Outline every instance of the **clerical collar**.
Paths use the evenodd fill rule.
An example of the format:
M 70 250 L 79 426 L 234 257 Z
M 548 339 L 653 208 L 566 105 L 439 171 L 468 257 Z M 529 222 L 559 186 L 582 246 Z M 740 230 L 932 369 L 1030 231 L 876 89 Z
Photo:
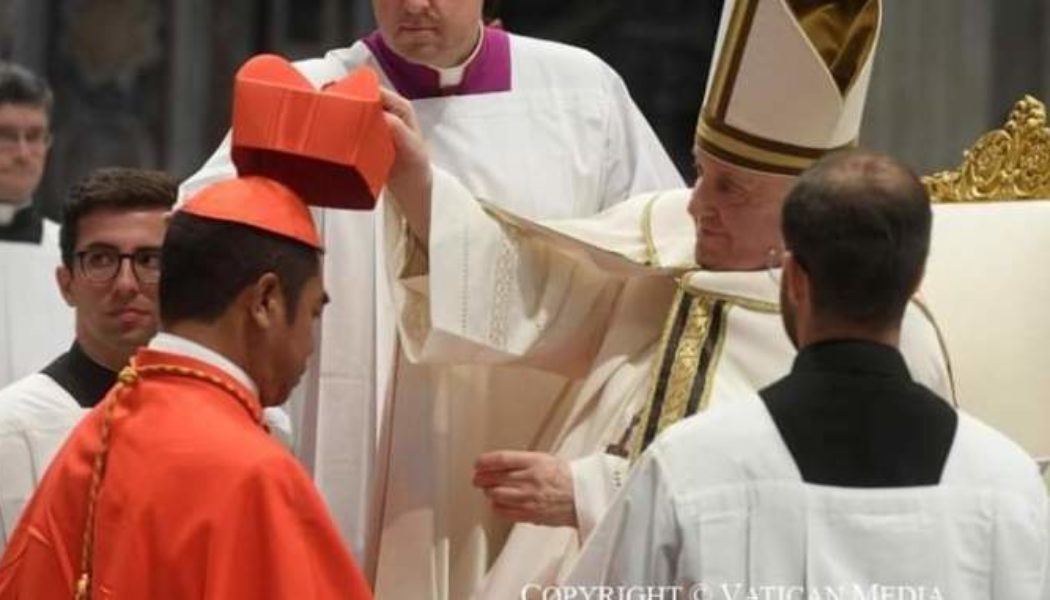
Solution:
M 43 224 L 43 219 L 31 202 L 19 207 L 14 207 L 4 204 L 0 204 L 0 209 L 7 213 L 7 221 L 0 217 L 0 241 L 40 244 L 42 242 L 44 229 Z
M 510 43 L 508 34 L 502 30 L 483 26 L 481 37 L 472 55 L 460 66 L 447 69 L 441 69 L 409 61 L 395 53 L 386 43 L 378 31 L 372 33 L 363 40 L 398 93 L 410 100 L 456 95 L 470 95 L 510 91 L 511 85 Z
M 479 32 L 478 40 L 468 57 L 459 64 L 452 67 L 445 68 L 439 67 L 431 67 L 439 74 L 439 87 L 443 89 L 459 86 L 462 82 L 467 68 L 475 59 L 484 45 L 485 29 L 483 25 L 479 24 L 478 28 Z
M 189 339 L 166 332 L 159 332 L 150 342 L 148 347 L 153 350 L 186 356 L 208 364 L 226 373 L 257 397 L 258 389 L 255 383 L 246 372 L 229 359 L 215 351 Z
M 95 407 L 104 397 L 107 392 L 116 382 L 117 373 L 93 361 L 83 350 L 78 343 L 74 342 L 70 350 L 56 359 L 41 371 L 52 379 L 69 394 L 83 408 Z
M 9 225 L 13 220 L 18 212 L 27 206 L 29 202 L 18 204 L 0 201 L 0 226 Z

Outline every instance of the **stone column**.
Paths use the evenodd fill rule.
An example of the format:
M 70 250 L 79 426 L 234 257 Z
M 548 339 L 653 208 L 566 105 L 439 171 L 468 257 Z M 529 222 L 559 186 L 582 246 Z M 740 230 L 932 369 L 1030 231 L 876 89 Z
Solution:
M 1013 0 L 1004 3 L 991 0 L 886 0 L 880 53 L 877 59 L 861 141 L 865 146 L 895 154 L 923 173 L 957 166 L 963 152 L 984 132 L 1001 126 L 1014 103 L 1027 93 L 1050 101 L 1050 7 L 1044 0 Z
M 1045 0 L 1014 0 L 995 4 L 993 43 L 989 49 L 991 55 L 994 75 L 989 88 L 991 105 L 991 127 L 999 127 L 1012 107 L 1023 95 L 1030 94 L 1044 101 L 1050 100 L 1045 93 L 1050 80 L 1047 70 L 1050 66 L 1050 61 L 1046 56 L 1050 10 Z
M 199 167 L 210 150 L 208 144 L 211 140 L 206 131 L 211 85 L 212 48 L 211 39 L 212 13 L 209 0 L 175 0 L 170 10 L 172 32 L 171 55 L 169 59 L 170 94 L 167 108 L 166 169 L 180 179 L 187 176 Z
M 906 161 L 921 173 L 955 166 L 965 149 L 990 126 L 993 73 L 992 49 L 995 42 L 995 5 L 1015 5 L 987 0 L 884 0 L 883 31 L 870 90 L 861 142 L 864 146 L 890 153 Z
M 48 42 L 48 23 L 51 3 L 43 0 L 0 0 L 0 56 L 21 64 L 38 73 L 46 74 Z

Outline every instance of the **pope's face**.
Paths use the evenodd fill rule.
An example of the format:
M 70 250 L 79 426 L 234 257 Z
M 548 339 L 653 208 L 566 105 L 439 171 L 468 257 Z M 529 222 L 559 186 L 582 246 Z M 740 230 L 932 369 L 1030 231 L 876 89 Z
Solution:
M 50 140 L 48 116 L 45 108 L 32 105 L 16 104 L 0 104 L 0 202 L 19 203 L 30 198 L 41 181 Z
M 697 181 L 693 188 L 689 211 L 695 222 L 697 233 L 696 259 L 702 267 L 712 270 L 753 270 L 767 267 L 771 251 L 782 247 L 780 231 L 780 215 L 783 202 L 793 178 L 749 171 L 722 161 L 701 150 L 696 152 Z
M 482 0 L 373 0 L 374 13 L 382 36 L 397 54 L 412 61 L 438 67 L 449 67 L 458 65 L 470 55 L 478 39 L 482 14 Z

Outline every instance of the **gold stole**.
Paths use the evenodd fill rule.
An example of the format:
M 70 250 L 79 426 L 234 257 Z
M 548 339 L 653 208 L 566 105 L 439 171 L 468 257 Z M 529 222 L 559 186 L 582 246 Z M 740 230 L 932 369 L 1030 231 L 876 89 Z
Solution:
M 630 458 L 632 464 L 658 434 L 671 424 L 707 408 L 714 373 L 719 361 L 726 332 L 726 319 L 731 303 L 727 298 L 686 289 L 680 285 L 664 328 L 660 343 L 660 350 L 652 366 L 652 382 L 646 403 L 635 416 L 627 430 L 618 442 L 605 450 L 609 453 Z

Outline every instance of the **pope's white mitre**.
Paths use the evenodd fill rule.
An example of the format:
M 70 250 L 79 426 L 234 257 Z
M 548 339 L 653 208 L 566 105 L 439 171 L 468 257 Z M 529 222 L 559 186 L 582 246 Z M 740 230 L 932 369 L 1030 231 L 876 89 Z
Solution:
M 697 142 L 702 149 L 732 164 L 764 172 L 798 174 L 826 152 L 855 144 L 859 130 L 881 23 L 881 0 L 726 0 L 703 106 L 697 128 Z

